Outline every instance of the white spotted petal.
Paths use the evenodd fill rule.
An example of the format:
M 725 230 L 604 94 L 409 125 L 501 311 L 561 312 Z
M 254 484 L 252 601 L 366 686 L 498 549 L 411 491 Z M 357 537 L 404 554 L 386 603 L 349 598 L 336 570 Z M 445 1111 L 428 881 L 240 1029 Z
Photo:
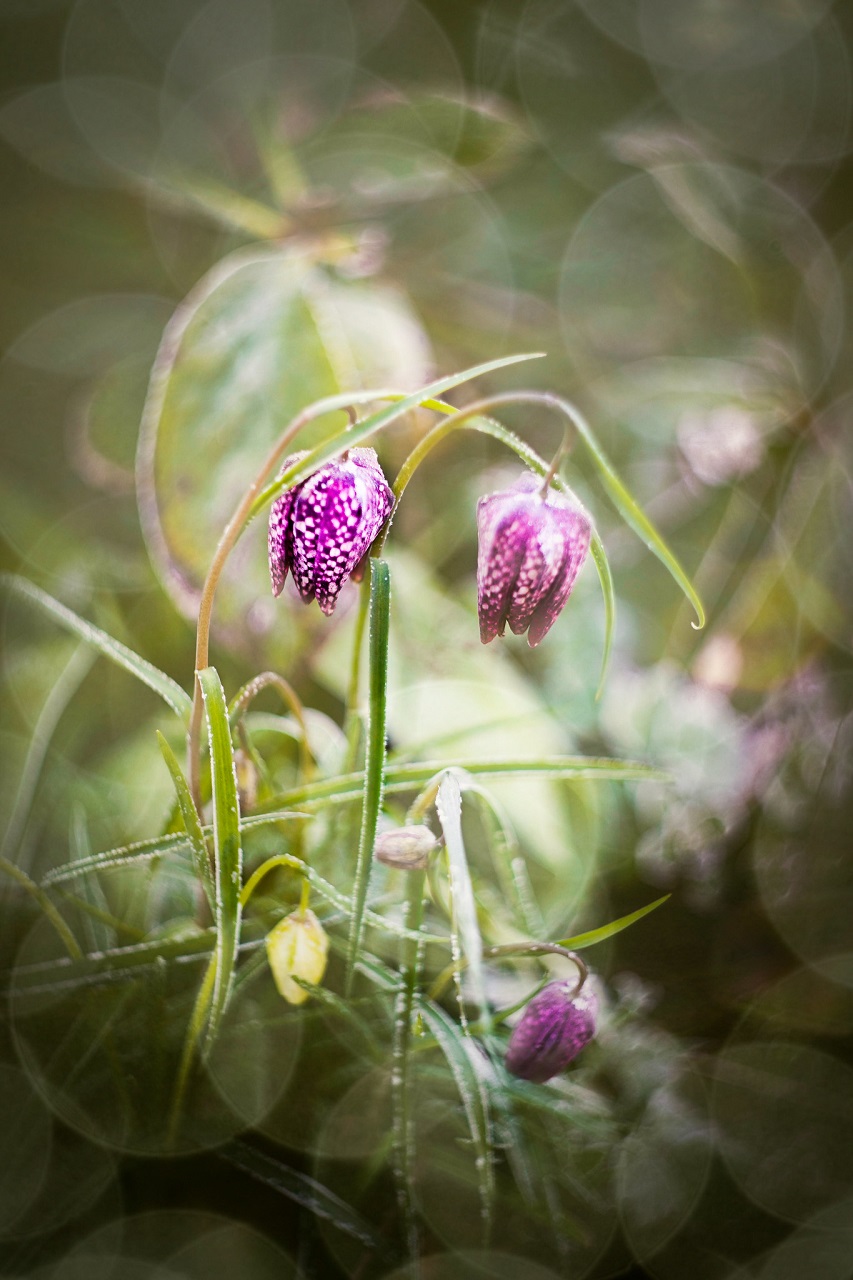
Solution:
M 299 596 L 307 603 L 316 599 L 322 611 L 328 615 L 333 611 L 343 584 L 352 574 L 366 554 L 392 509 L 393 493 L 385 480 L 373 448 L 353 448 L 346 457 L 327 464 L 278 499 L 271 509 L 269 543 L 271 576 L 274 595 L 280 592 L 288 571 L 292 571 Z M 283 470 L 292 465 L 301 454 L 286 460 Z

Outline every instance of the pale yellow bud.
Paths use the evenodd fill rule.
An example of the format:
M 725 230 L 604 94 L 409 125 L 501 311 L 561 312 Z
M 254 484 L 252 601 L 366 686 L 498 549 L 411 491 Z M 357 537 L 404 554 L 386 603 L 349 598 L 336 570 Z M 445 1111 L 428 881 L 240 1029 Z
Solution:
M 277 989 L 286 1001 L 295 1005 L 303 1003 L 310 994 L 293 979 L 299 978 L 314 985 L 321 983 L 326 967 L 329 943 L 327 935 L 313 911 L 306 908 L 284 917 L 266 937 L 267 957 Z

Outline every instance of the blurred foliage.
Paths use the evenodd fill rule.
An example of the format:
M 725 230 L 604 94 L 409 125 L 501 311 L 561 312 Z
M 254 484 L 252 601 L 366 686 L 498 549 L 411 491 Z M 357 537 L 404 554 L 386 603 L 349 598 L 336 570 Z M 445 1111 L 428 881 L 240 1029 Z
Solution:
M 451 867 L 431 873 L 421 944 L 405 931 L 416 905 L 399 872 L 378 865 L 366 883 L 365 955 L 345 996 L 349 897 L 358 854 L 360 787 L 321 789 L 362 759 L 348 685 L 359 592 L 349 585 L 332 620 L 268 590 L 262 521 L 252 524 L 228 566 L 215 611 L 211 654 L 230 697 L 259 671 L 283 672 L 305 705 L 304 724 L 272 685 L 231 720 L 239 753 L 237 838 L 247 874 L 278 857 L 245 904 L 232 995 L 217 987 L 218 1035 L 175 1112 L 175 1082 L 224 920 L 205 915 L 174 788 L 154 731 L 180 760 L 185 730 L 151 692 L 15 591 L 2 596 L 2 856 L 0 954 L 0 1270 L 39 1277 L 515 1277 L 650 1276 L 658 1280 L 829 1280 L 850 1274 L 853 1179 L 853 862 L 850 855 L 853 487 L 851 405 L 853 15 L 840 0 L 708 4 L 655 0 L 482 0 L 0 0 L 0 243 L 4 304 L 0 320 L 0 559 L 110 636 L 188 690 L 199 589 L 223 524 L 285 423 L 312 399 L 377 386 L 408 392 L 441 374 L 523 350 L 548 353 L 455 390 L 457 405 L 512 388 L 548 389 L 577 401 L 628 484 L 697 584 L 710 621 L 699 633 L 675 584 L 615 514 L 583 449 L 574 448 L 562 471 L 592 513 L 613 568 L 619 607 L 610 680 L 595 701 L 605 612 L 591 568 L 541 649 L 512 638 L 481 649 L 476 624 L 476 498 L 515 480 L 519 464 L 489 436 L 461 431 L 438 446 L 408 488 L 385 552 L 392 576 L 387 683 L 388 779 L 379 830 L 399 824 L 432 773 L 420 761 L 454 762 L 461 798 L 442 796 Z M 503 1072 L 504 1026 L 487 1015 L 521 1001 L 560 962 L 496 955 L 509 942 L 569 938 L 634 911 L 667 891 L 673 896 L 651 916 L 585 950 L 603 1010 L 599 1036 L 567 1074 L 538 1087 Z M 304 865 L 330 946 L 328 977 L 297 1007 L 281 1000 L 265 961 L 264 936 L 299 904 Z M 580 757 L 639 760 L 669 775 L 625 782 L 563 772 L 488 776 L 488 762 Z M 498 416 L 548 459 L 560 438 L 541 406 L 510 406 Z M 418 409 L 374 441 L 391 478 L 432 419 Z M 447 965 L 450 934 L 468 968 L 438 1001 L 425 993 Z M 312 424 L 298 447 L 314 445 L 346 425 L 342 411 Z

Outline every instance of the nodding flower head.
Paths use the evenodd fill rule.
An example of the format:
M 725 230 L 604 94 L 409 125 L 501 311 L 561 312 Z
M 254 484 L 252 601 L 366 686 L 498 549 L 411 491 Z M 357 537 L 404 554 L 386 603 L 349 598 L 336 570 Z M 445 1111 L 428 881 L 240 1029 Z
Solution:
M 372 448 L 353 448 L 343 457 L 325 465 L 276 499 L 270 511 L 268 547 L 273 595 L 281 594 L 288 572 L 292 572 L 299 595 L 306 604 L 316 599 L 323 613 L 331 615 L 344 582 L 353 575 L 391 512 L 394 499 Z M 306 456 L 305 450 L 285 459 L 281 474 Z
M 579 994 L 572 994 L 572 988 L 567 984 L 555 982 L 547 985 L 529 1001 L 520 1020 L 513 1030 L 506 1056 L 506 1068 L 516 1076 L 537 1083 L 543 1083 L 564 1070 L 578 1055 L 595 1034 L 598 1004 L 595 994 L 587 986 Z
M 551 489 L 542 495 L 542 481 L 528 470 L 511 488 L 479 499 L 477 515 L 479 540 L 478 569 L 478 607 L 481 640 L 484 644 L 504 634 L 507 623 L 514 634 L 527 633 L 531 648 L 539 644 L 567 602 L 578 573 L 589 550 L 591 523 L 582 508 Z

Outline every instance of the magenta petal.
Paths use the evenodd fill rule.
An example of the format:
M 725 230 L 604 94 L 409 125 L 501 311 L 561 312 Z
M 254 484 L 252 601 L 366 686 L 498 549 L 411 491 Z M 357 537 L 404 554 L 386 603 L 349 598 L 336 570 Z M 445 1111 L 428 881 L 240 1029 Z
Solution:
M 268 543 L 269 565 L 273 595 L 278 597 L 283 589 L 290 566 L 289 561 L 290 536 L 289 525 L 295 497 L 302 485 L 298 482 L 294 487 L 281 494 L 274 501 L 270 511 L 268 531 Z M 307 451 L 303 450 L 285 458 L 279 471 L 280 476 L 307 455 Z
M 295 490 L 291 489 L 280 495 L 273 503 L 270 511 L 268 535 L 268 545 L 269 565 L 273 596 L 279 596 L 284 586 L 288 571 L 288 524 L 295 497 Z
M 554 623 L 567 602 L 589 549 L 591 530 L 589 522 L 582 512 L 576 510 L 556 511 L 552 515 L 562 525 L 561 538 L 563 549 L 562 560 L 550 588 L 537 605 L 530 619 L 528 642 L 531 647 L 536 647 Z
M 516 1076 L 537 1083 L 542 1083 L 563 1071 L 593 1037 L 596 1029 L 597 1001 L 594 993 L 587 988 L 577 995 L 572 995 L 568 986 L 561 983 L 551 983 L 529 1001 L 519 1022 L 513 1030 L 506 1056 L 506 1068 Z
M 531 647 L 540 642 L 566 602 L 589 547 L 590 525 L 583 509 L 552 491 L 542 496 L 538 478 L 528 471 L 510 489 L 482 498 L 478 505 L 478 610 L 482 643 L 486 643 L 503 634 L 507 623 L 516 635 L 528 630 Z
M 481 534 L 478 561 L 478 607 L 481 641 L 487 643 L 503 633 L 512 601 L 512 595 L 529 541 L 530 532 L 528 514 L 523 511 L 487 509 L 483 512 L 483 525 L 488 529 L 484 538 Z M 481 501 L 478 516 L 483 507 L 487 499 Z
M 345 459 L 327 464 L 276 501 L 270 516 L 270 569 L 276 594 L 282 589 L 288 568 L 292 572 L 299 594 L 306 603 L 316 599 L 323 613 L 331 614 L 343 584 L 364 557 L 393 506 L 393 495 L 380 468 L 374 449 L 353 449 Z M 305 453 L 289 458 L 283 466 L 287 469 Z

